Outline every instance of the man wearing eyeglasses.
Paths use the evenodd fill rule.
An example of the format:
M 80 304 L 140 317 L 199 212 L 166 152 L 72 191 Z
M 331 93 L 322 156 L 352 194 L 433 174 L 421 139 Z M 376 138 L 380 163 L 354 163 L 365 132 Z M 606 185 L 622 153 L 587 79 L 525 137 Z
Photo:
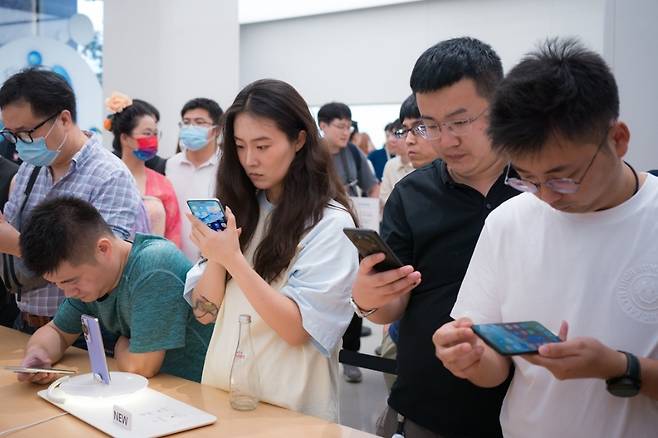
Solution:
M 615 79 L 603 59 L 574 40 L 548 40 L 540 49 L 525 56 L 500 85 L 490 111 L 492 144 L 497 151 L 508 156 L 518 176 L 507 175 L 507 184 L 525 192 L 490 215 L 478 242 L 452 314 L 456 321 L 444 325 L 433 337 L 439 359 L 456 375 L 486 388 L 507 379 L 512 361 L 516 370 L 501 413 L 501 424 L 506 437 L 540 437 L 581 436 L 654 437 L 658 428 L 658 227 L 658 178 L 637 172 L 623 158 L 629 147 L 630 131 L 619 119 L 619 99 Z M 536 320 L 558 335 L 563 341 L 540 346 L 536 355 L 500 356 L 473 334 L 472 323 L 508 322 Z
M 349 142 L 351 132 L 353 132 L 352 114 L 350 109 L 345 103 L 332 102 L 324 105 L 320 108 L 317 115 L 319 126 L 324 135 L 324 142 L 333 159 L 334 166 L 349 196 L 354 197 L 365 196 L 375 198 L 379 197 L 379 183 L 365 154 L 355 145 Z M 361 319 L 354 315 L 352 320 L 343 338 L 343 348 L 349 351 L 359 351 L 362 330 L 370 330 L 369 326 L 363 328 Z M 362 374 L 359 368 L 347 364 L 342 367 L 345 380 L 351 383 L 359 383 L 362 379 Z
M 425 437 L 501 437 L 498 416 L 507 385 L 504 381 L 495 388 L 484 389 L 451 374 L 436 358 L 431 338 L 436 329 L 451 320 L 450 313 L 473 250 L 486 218 L 492 210 L 519 192 L 504 184 L 505 162 L 492 151 L 486 131 L 488 124 L 487 109 L 503 73 L 500 59 L 490 46 L 473 38 L 457 38 L 440 42 L 423 53 L 414 66 L 410 82 L 419 110 L 420 122 L 406 128 L 414 130 L 406 136 L 419 135 L 432 144 L 441 158 L 407 176 L 396 185 L 384 209 L 382 236 L 406 267 L 381 273 L 374 272 L 373 266 L 384 259 L 382 254 L 363 258 L 353 290 L 353 304 L 372 321 L 382 324 L 400 320 L 397 362 L 398 374 L 388 401 L 388 410 L 381 419 L 377 432 L 389 438 L 396 430 L 404 430 L 406 438 Z
M 181 122 L 179 122 L 179 146 L 182 151 L 167 160 L 166 175 L 172 183 L 176 192 L 180 211 L 188 211 L 187 200 L 193 198 L 206 198 L 215 196 L 215 185 L 221 153 L 218 140 L 220 133 L 220 121 L 223 111 L 216 101 L 206 98 L 195 98 L 185 103 L 181 111 Z M 197 261 L 200 256 L 200 252 L 197 246 L 190 240 L 191 225 L 189 221 L 182 220 L 182 250 L 191 261 Z
M 6 140 L 15 144 L 19 155 L 23 161 L 15 178 L 15 184 L 0 220 L 0 252 L 20 257 L 19 241 L 20 229 L 34 207 L 42 200 L 65 195 L 78 197 L 94 205 L 117 236 L 128 240 L 136 231 L 148 232 L 145 211 L 133 179 L 124 164 L 103 146 L 97 137 L 81 130 L 76 124 L 76 105 L 73 90 L 63 78 L 53 72 L 29 68 L 7 79 L 0 89 L 0 105 L 4 126 L 0 134 Z M 64 296 L 54 284 L 45 283 L 30 289 L 13 288 L 20 313 L 15 323 L 15 328 L 31 333 L 51 320 Z M 31 188 L 27 190 L 29 180 Z

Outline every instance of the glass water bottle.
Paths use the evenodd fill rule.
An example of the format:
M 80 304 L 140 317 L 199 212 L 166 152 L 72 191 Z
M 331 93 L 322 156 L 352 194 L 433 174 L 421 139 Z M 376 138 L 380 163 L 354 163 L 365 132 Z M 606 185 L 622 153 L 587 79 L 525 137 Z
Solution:
M 230 379 L 230 404 L 234 409 L 246 411 L 255 409 L 259 401 L 260 395 L 260 381 L 250 332 L 251 316 L 246 314 L 239 315 L 239 338 L 233 361 L 231 368 Z

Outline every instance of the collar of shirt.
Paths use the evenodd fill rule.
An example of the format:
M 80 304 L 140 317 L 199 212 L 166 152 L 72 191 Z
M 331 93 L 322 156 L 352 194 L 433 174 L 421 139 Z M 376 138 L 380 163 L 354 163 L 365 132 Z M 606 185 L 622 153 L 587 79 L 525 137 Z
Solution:
M 406 163 L 406 164 L 402 162 L 402 161 L 400 158 L 398 165 L 398 170 L 401 171 L 409 169 L 414 170 L 413 166 L 411 163 L 411 162 Z
M 208 166 L 216 166 L 219 161 L 221 155 L 221 151 L 218 146 L 216 153 L 211 156 L 207 161 L 198 166 L 199 169 Z M 183 151 L 181 163 L 186 165 L 195 166 L 187 157 L 187 151 Z
M 52 173 L 48 171 L 49 179 L 51 184 L 55 184 L 65 178 L 76 170 L 78 166 L 83 166 L 92 154 L 93 147 L 101 144 L 99 138 L 91 132 L 87 131 L 82 131 L 88 138 L 79 151 L 74 154 L 71 158 L 69 169 L 63 177 L 56 182 L 52 181 Z
M 455 181 L 450 174 L 447 168 L 447 164 L 440 160 L 440 176 L 443 183 L 448 187 L 453 188 L 460 185 L 464 185 Z M 507 167 L 506 166 L 496 182 L 501 181 L 504 185 L 504 180 Z M 509 172 L 509 176 L 518 178 L 519 177 L 514 168 L 511 168 Z

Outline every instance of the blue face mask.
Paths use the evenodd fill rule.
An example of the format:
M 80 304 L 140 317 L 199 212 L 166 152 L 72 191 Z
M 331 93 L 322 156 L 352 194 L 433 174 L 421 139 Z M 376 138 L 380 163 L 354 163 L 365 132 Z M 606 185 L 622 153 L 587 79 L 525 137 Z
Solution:
M 51 127 L 44 137 L 33 139 L 33 143 L 28 143 L 18 140 L 16 144 L 16 149 L 20 158 L 24 161 L 35 166 L 50 166 L 59 154 L 67 138 L 67 133 L 64 138 L 56 150 L 48 150 L 46 143 L 46 139 L 51 132 L 56 122 Z
M 180 129 L 179 142 L 180 146 L 186 149 L 194 151 L 200 150 L 208 144 L 208 135 L 211 128 L 207 127 L 192 125 L 185 125 Z

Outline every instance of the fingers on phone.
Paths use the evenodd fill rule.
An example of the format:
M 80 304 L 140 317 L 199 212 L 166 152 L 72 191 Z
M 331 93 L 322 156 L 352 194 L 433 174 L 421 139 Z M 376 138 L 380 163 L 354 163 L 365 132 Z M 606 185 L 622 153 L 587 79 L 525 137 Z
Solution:
M 385 256 L 384 253 L 376 253 L 363 258 L 360 264 L 360 269 L 364 272 L 368 272 L 372 271 L 374 266 L 379 263 L 385 260 Z

